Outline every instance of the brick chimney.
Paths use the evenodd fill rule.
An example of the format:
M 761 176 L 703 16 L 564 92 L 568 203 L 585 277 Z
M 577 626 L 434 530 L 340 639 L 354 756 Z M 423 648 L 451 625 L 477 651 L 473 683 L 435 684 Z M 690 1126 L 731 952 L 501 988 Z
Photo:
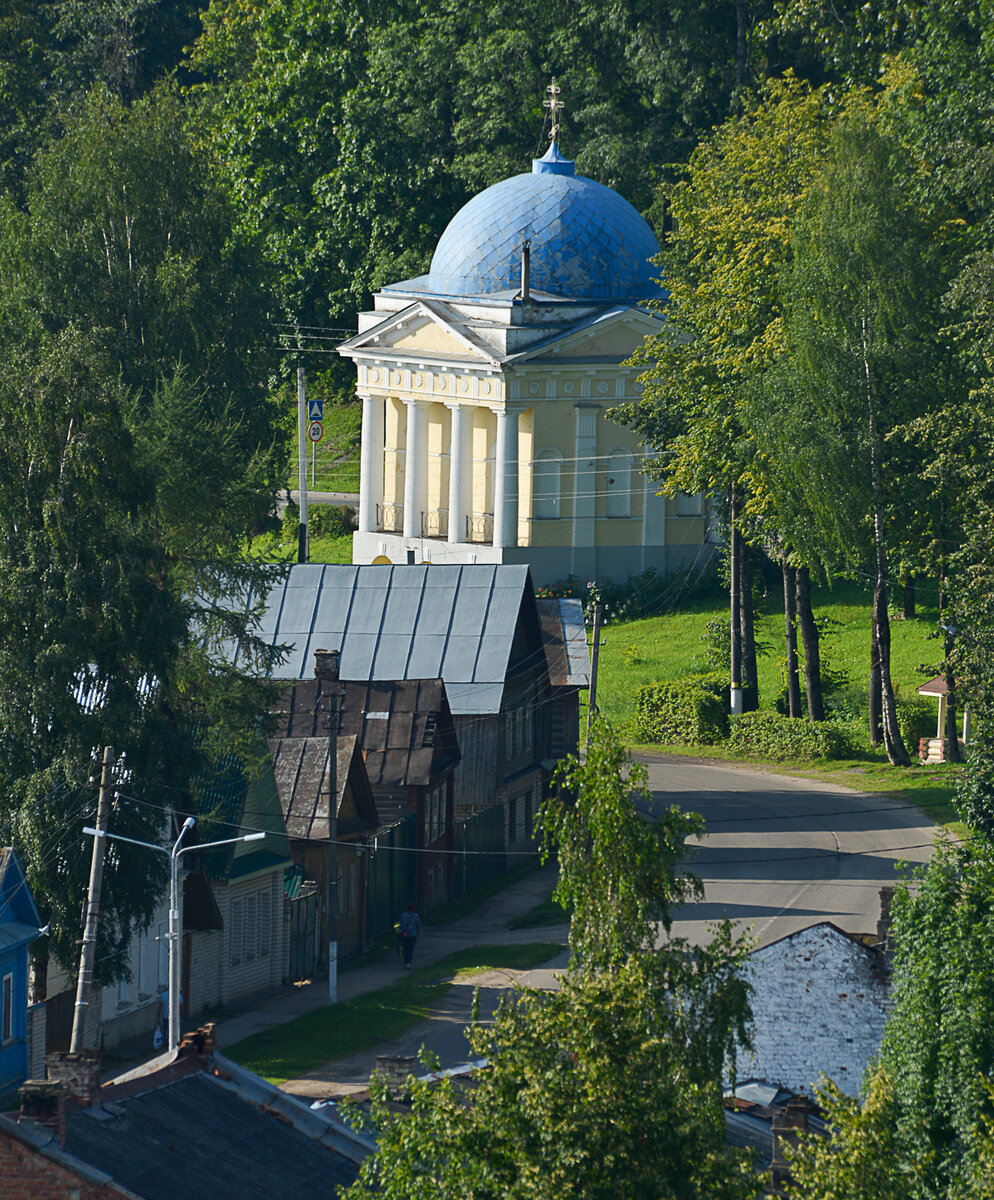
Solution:
M 178 1048 L 180 1056 L 193 1055 L 206 1058 L 217 1048 L 216 1035 L 216 1027 L 214 1023 L 208 1023 L 194 1031 L 184 1034 Z
M 314 678 L 335 682 L 340 679 L 340 650 L 315 649 Z
M 417 1064 L 417 1056 L 391 1055 L 377 1055 L 374 1075 L 382 1079 L 386 1084 L 391 1096 L 396 1097 L 402 1090 L 408 1078 L 413 1075 Z
M 794 1096 L 782 1107 L 775 1110 L 772 1119 L 772 1146 L 771 1183 L 775 1194 L 785 1194 L 784 1190 L 793 1183 L 787 1155 L 787 1149 L 796 1149 L 801 1135 L 807 1132 L 809 1124 L 809 1116 L 812 1105 L 806 1096 Z
M 46 1074 L 49 1081 L 60 1083 L 64 1086 L 68 1095 L 82 1106 L 87 1107 L 92 1104 L 99 1090 L 102 1061 L 98 1052 L 84 1051 L 80 1053 L 49 1053 L 45 1057 Z
M 29 1080 L 19 1088 L 20 1106 L 19 1121 L 28 1120 L 52 1130 L 60 1148 L 64 1149 L 66 1142 L 66 1118 L 65 1107 L 67 1091 L 62 1083 L 49 1080 Z

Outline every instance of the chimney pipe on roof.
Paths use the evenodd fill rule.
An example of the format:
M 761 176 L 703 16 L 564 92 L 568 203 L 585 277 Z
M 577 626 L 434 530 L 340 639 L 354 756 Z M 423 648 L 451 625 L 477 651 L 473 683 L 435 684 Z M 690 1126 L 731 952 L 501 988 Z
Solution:
M 51 1129 L 55 1135 L 59 1149 L 64 1149 L 66 1144 L 66 1116 L 65 1109 L 67 1089 L 61 1082 L 48 1080 L 29 1080 L 19 1088 L 20 1106 L 19 1120 L 28 1120 Z
M 522 303 L 527 303 L 530 299 L 530 243 L 526 240 L 522 245 L 521 268 L 521 281 L 520 296 Z
M 338 681 L 340 677 L 340 650 L 315 649 L 315 661 L 314 674 L 316 679 L 325 679 L 331 681 Z

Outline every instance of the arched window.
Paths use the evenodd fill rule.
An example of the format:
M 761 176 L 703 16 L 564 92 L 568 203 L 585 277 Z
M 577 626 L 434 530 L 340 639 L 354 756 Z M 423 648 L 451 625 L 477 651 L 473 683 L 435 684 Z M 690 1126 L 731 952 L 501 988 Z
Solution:
M 632 454 L 624 448 L 617 447 L 610 452 L 606 460 L 605 492 L 606 496 L 606 515 L 610 518 L 628 518 L 631 514 L 631 480 Z
M 561 471 L 562 457 L 557 450 L 551 448 L 543 451 L 533 463 L 533 510 L 535 519 L 557 519 L 560 515 Z

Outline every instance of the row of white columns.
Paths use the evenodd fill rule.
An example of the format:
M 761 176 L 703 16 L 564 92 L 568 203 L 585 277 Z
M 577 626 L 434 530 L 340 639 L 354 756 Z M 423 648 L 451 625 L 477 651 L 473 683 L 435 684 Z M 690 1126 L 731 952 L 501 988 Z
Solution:
M 518 412 L 494 409 L 496 420 L 496 457 L 494 475 L 494 517 L 493 544 L 497 546 L 517 546 L 518 515 Z M 383 470 L 385 441 L 384 399 L 363 395 L 360 480 L 359 531 L 370 533 L 377 531 L 376 505 L 382 500 L 384 486 Z M 429 402 L 412 398 L 403 400 L 407 407 L 407 440 L 405 455 L 403 534 L 405 538 L 421 537 L 420 519 L 427 498 L 427 419 Z M 447 404 L 451 414 L 449 466 L 448 541 L 453 544 L 466 541 L 466 521 L 469 515 L 472 496 L 470 435 L 472 410 L 455 403 Z

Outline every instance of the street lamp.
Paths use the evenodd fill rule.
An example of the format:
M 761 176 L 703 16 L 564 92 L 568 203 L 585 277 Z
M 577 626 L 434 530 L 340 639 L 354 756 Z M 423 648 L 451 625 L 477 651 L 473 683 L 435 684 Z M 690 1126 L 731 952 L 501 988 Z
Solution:
M 166 854 L 170 857 L 170 896 L 168 946 L 169 964 L 169 1011 L 168 1016 L 169 1030 L 168 1051 L 174 1051 L 178 1045 L 179 1017 L 180 971 L 179 889 L 178 885 L 180 856 L 189 850 L 201 851 L 230 844 L 260 840 L 267 836 L 264 831 L 187 847 L 180 846 L 186 832 L 194 827 L 196 820 L 191 816 L 186 819 L 171 850 L 162 846 L 89 827 L 82 828 L 85 834 L 100 838 L 104 837 L 132 844 Z

